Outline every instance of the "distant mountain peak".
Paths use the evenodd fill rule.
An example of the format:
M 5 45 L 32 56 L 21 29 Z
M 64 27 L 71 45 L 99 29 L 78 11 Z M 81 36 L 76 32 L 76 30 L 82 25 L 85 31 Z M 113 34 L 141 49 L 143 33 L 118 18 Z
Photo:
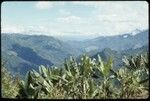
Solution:
M 139 29 L 135 29 L 131 34 L 133 36 L 143 31 Z
M 124 37 L 122 38 L 127 38 L 129 36 L 126 34 L 122 36 Z

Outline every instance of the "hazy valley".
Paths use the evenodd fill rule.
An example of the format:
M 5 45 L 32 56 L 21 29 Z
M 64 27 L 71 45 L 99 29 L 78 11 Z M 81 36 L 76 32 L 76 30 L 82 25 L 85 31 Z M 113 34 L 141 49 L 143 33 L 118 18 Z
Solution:
M 88 40 L 82 41 L 64 41 L 58 39 L 50 36 L 38 35 L 25 35 L 22 33 L 15 34 L 5 33 L 2 34 L 2 58 L 7 61 L 7 68 L 14 74 L 18 72 L 20 74 L 25 76 L 26 72 L 32 69 L 38 70 L 38 66 L 42 65 L 47 66 L 60 66 L 64 63 L 64 59 L 66 59 L 72 56 L 79 60 L 79 57 L 85 54 L 93 58 L 97 58 L 98 53 L 101 56 L 104 61 L 107 61 L 110 56 L 114 59 L 114 66 L 115 70 L 123 65 L 122 64 L 122 60 L 123 56 L 127 56 L 145 53 L 148 52 L 148 30 L 143 31 L 139 32 L 135 35 L 132 35 L 132 32 L 127 34 L 113 36 L 103 37 L 103 36 Z

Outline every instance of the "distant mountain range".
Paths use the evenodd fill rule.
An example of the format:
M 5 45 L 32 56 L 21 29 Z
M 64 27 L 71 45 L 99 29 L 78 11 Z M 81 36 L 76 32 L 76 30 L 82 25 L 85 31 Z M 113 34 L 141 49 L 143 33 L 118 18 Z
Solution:
M 2 47 L 1 45 L 2 55 L 2 59 L 6 60 L 7 62 L 7 67 L 11 72 L 15 74 L 17 72 L 23 75 L 25 75 L 25 74 L 28 70 L 33 69 L 37 70 L 39 65 L 54 66 L 59 66 L 65 61 L 63 60 L 69 57 L 69 56 L 73 56 L 79 58 L 81 54 L 86 53 L 92 57 L 92 58 L 96 58 L 99 53 L 100 55 L 105 62 L 111 55 L 113 57 L 115 62 L 114 65 L 118 68 L 122 63 L 122 59 L 123 55 L 131 55 L 139 53 L 148 52 L 148 30 L 147 30 L 139 32 L 135 36 L 131 33 L 122 35 L 111 36 L 105 37 L 99 37 L 97 38 L 84 41 L 67 41 L 65 42 L 56 38 L 50 36 L 38 35 L 24 35 L 20 33 L 16 34 L 2 33 L 1 37 Z
M 87 40 L 82 42 L 74 41 L 70 42 L 71 45 L 77 47 L 75 48 L 79 48 L 83 51 L 87 52 L 94 51 L 98 52 L 103 50 L 105 48 L 111 48 L 113 50 L 120 51 L 133 48 L 134 49 L 141 47 L 147 44 L 148 44 L 148 30 L 143 30 L 145 31 L 140 31 L 137 33 L 136 34 L 130 33 L 125 34 L 121 35 L 112 36 L 100 37 L 93 39 Z

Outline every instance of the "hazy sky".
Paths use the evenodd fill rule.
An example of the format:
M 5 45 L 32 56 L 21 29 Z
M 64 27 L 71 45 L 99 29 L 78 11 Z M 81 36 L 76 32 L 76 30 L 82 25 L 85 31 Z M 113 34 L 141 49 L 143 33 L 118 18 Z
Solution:
M 25 33 L 32 34 L 30 33 L 38 34 L 42 33 L 47 35 L 62 36 L 78 36 L 82 37 L 86 36 L 91 37 L 99 36 L 114 35 L 130 32 L 136 29 L 148 29 L 148 3 L 145 1 L 94 1 L 83 1 L 85 2 L 77 1 L 66 1 L 62 2 L 62 1 L 41 2 L 35 1 L 37 2 L 3 2 L 1 8 L 1 24 L 2 32 L 14 32 Z

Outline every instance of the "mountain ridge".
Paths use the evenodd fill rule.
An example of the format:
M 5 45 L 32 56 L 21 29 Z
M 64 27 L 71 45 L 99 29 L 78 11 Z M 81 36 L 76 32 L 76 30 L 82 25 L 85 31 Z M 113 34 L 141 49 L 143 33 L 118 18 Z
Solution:
M 69 56 L 72 56 L 76 58 L 80 57 L 81 54 L 86 53 L 90 54 L 92 58 L 97 56 L 95 55 L 99 53 L 101 54 L 103 58 L 107 58 L 108 55 L 109 57 L 109 52 L 114 55 L 117 55 L 113 58 L 117 58 L 116 56 L 121 57 L 119 56 L 123 54 L 128 55 L 127 52 L 132 53 L 137 53 L 141 50 L 142 50 L 142 47 L 148 47 L 148 35 L 148 30 L 145 30 L 138 33 L 134 35 L 128 34 L 106 37 L 100 37 L 80 42 L 76 41 L 69 41 L 65 42 L 56 38 L 51 36 L 39 35 L 35 35 L 15 34 L 3 33 L 1 34 L 2 38 L 1 43 L 2 41 L 2 48 L 1 46 L 2 52 L 2 59 L 4 59 L 8 61 L 8 68 L 15 73 L 16 72 L 16 68 L 20 68 L 17 70 L 21 73 L 26 74 L 23 72 L 27 72 L 30 69 L 34 68 L 36 70 L 37 68 L 40 64 L 52 66 L 60 66 L 65 61 L 63 60 L 69 58 Z M 138 48 L 141 48 L 141 49 L 138 50 Z M 147 46 L 143 46 L 146 45 L 147 45 Z

